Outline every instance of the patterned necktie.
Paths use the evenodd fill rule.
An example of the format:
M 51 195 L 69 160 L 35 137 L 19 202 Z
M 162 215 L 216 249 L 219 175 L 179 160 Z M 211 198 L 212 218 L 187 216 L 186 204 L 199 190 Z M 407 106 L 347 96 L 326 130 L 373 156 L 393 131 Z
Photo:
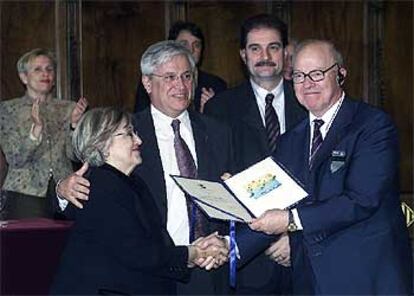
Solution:
M 321 127 L 324 123 L 324 121 L 320 119 L 315 119 L 314 121 L 313 119 L 314 127 L 312 141 L 310 154 L 309 163 L 310 170 L 312 167 L 314 158 L 317 152 L 322 144 L 323 140 L 322 135 L 320 129 Z
M 277 114 L 276 114 L 275 110 L 272 105 L 272 102 L 274 98 L 273 94 L 270 93 L 266 95 L 265 100 L 266 104 L 265 109 L 265 122 L 268 141 L 269 147 L 270 152 L 272 153 L 275 151 L 277 138 L 279 136 L 280 132 L 280 126 Z
M 180 120 L 174 119 L 171 124 L 174 134 L 174 146 L 177 163 L 181 176 L 193 178 L 197 177 L 197 169 L 193 158 L 189 149 L 187 145 L 183 139 L 180 134 Z M 202 215 L 199 209 L 195 205 L 192 201 L 190 197 L 186 196 L 186 202 L 190 225 L 190 242 L 194 241 L 197 237 L 202 236 L 202 223 L 201 219 Z

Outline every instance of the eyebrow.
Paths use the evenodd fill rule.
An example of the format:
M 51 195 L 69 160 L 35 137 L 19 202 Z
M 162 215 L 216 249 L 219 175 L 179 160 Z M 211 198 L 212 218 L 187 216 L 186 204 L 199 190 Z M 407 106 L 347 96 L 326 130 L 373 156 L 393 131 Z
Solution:
M 282 43 L 278 41 L 273 41 L 275 42 L 271 42 L 266 45 L 266 47 L 269 46 L 274 45 L 278 45 L 282 46 Z M 247 44 L 247 48 L 249 48 L 253 46 L 258 46 L 262 47 L 263 45 L 259 43 L 252 43 L 248 45 Z

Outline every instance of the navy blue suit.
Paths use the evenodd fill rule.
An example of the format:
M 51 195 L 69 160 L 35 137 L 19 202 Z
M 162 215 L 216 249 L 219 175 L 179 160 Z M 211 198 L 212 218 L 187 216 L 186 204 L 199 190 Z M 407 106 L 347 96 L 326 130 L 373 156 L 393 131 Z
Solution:
M 197 86 L 195 90 L 194 100 L 192 104 L 191 108 L 198 112 L 200 109 L 200 103 L 202 91 L 202 87 L 207 89 L 212 88 L 216 95 L 227 88 L 227 84 L 224 80 L 217 76 L 203 71 L 199 69 L 198 72 L 198 77 Z M 136 97 L 136 102 L 134 111 L 137 112 L 143 111 L 145 109 L 150 105 L 150 99 L 141 81 L 137 86 Z
M 54 295 L 61 294 L 80 294 L 85 295 L 110 293 L 129 294 L 176 294 L 176 280 L 188 280 L 190 274 L 187 265 L 188 252 L 186 246 L 176 247 L 161 221 L 161 217 L 152 197 L 144 183 L 138 177 L 133 180 L 111 166 L 106 164 L 101 167 L 92 167 L 86 175 L 90 182 L 90 200 L 84 203 L 84 209 L 75 209 L 73 205 L 69 205 L 67 210 L 75 212 L 75 223 L 63 254 L 60 265 L 50 292 Z
M 250 81 L 246 81 L 238 86 L 220 93 L 207 102 L 204 113 L 209 116 L 213 116 L 227 123 L 231 126 L 233 138 L 233 144 L 235 163 L 235 171 L 238 172 L 243 170 L 270 155 L 270 151 L 268 143 L 266 131 L 258 108 L 256 98 L 251 85 Z M 258 256 L 252 260 L 240 270 L 237 275 L 237 284 L 236 293 L 241 294 L 288 294 L 290 291 L 290 269 L 277 264 L 270 259 L 263 253 L 256 253 Z M 285 81 L 283 83 L 285 102 L 285 111 L 286 131 L 290 130 L 303 119 L 307 116 L 304 108 L 299 104 L 294 94 L 291 82 Z M 277 241 L 277 237 L 270 237 L 273 241 Z M 239 225 L 237 233 L 241 230 Z M 242 261 L 244 265 L 248 261 Z
M 274 158 L 283 165 L 304 184 L 309 196 L 296 207 L 304 230 L 291 233 L 291 250 L 294 290 L 298 294 L 360 294 L 369 295 L 412 294 L 413 271 L 412 254 L 408 233 L 400 206 L 398 179 L 399 148 L 396 129 L 389 117 L 383 112 L 362 102 L 357 102 L 346 98 L 343 103 L 320 149 L 317 153 L 311 171 L 308 164 L 310 137 L 309 119 L 305 120 L 294 129 L 280 138 Z M 342 152 L 344 156 L 337 158 L 338 152 Z

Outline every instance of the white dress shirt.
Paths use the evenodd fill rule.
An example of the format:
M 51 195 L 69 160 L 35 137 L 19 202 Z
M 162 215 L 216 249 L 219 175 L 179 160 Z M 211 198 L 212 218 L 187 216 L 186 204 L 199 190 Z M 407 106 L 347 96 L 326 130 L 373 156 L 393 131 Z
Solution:
M 309 150 L 309 156 L 312 143 L 312 137 L 314 129 L 314 119 L 321 119 L 325 122 L 320 128 L 321 135 L 323 140 L 324 140 L 341 106 L 344 99 L 345 94 L 343 92 L 340 99 L 333 105 L 319 118 L 309 112 L 310 137 Z M 292 209 L 293 219 L 299 230 L 303 229 L 297 209 Z
M 188 112 L 186 111 L 176 118 L 169 117 L 162 113 L 151 104 L 151 113 L 154 123 L 155 131 L 161 159 L 164 174 L 167 200 L 167 229 L 175 244 L 178 245 L 188 245 L 190 232 L 189 227 L 189 222 L 185 195 L 179 188 L 169 175 L 180 175 L 175 154 L 174 145 L 174 133 L 171 124 L 174 119 L 179 119 L 181 123 L 180 126 L 180 135 L 186 143 L 197 166 L 197 156 L 195 150 L 195 143 L 191 123 Z
M 265 126 L 265 107 L 266 105 L 265 98 L 267 94 L 272 93 L 274 97 L 272 105 L 275 110 L 278 117 L 280 128 L 280 134 L 282 134 L 286 131 L 285 114 L 285 99 L 283 83 L 283 78 L 279 83 L 271 92 L 261 87 L 257 84 L 251 79 L 250 80 L 259 110 L 261 118 L 262 118 L 263 126 Z

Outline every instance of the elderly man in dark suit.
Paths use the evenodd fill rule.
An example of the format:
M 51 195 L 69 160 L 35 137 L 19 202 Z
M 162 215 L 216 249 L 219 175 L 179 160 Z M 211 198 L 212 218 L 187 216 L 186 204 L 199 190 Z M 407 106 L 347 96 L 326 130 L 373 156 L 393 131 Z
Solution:
M 293 91 L 291 82 L 283 79 L 284 48 L 287 44 L 287 25 L 277 18 L 266 14 L 260 14 L 246 20 L 241 27 L 240 40 L 240 55 L 245 64 L 249 74 L 249 79 L 238 86 L 223 92 L 214 97 L 206 104 L 205 113 L 223 120 L 231 125 L 233 136 L 233 144 L 235 155 L 236 171 L 241 171 L 270 155 L 275 148 L 277 137 L 293 127 L 305 117 L 306 112 L 298 103 Z M 270 259 L 263 253 L 244 267 L 238 273 L 237 294 L 286 294 L 290 292 L 289 246 L 287 234 L 280 239 L 275 238 L 275 242 L 266 252 Z
M 398 140 L 397 131 L 389 116 L 382 111 L 359 101 L 353 101 L 341 89 L 346 74 L 341 55 L 330 42 L 321 40 L 310 40 L 299 44 L 293 60 L 294 64 L 293 80 L 296 94 L 300 102 L 309 112 L 309 117 L 280 139 L 274 157 L 297 178 L 304 184 L 309 196 L 291 210 L 273 210 L 266 212 L 251 224 L 252 229 L 275 235 L 290 230 L 294 290 L 296 294 L 359 295 L 412 295 L 413 263 L 408 233 L 400 206 L 398 179 Z M 259 234 L 251 232 L 248 247 L 258 246 L 254 239 Z M 239 247 L 243 255 L 246 245 L 240 242 Z
M 150 46 L 143 55 L 141 61 L 142 82 L 151 99 L 151 106 L 135 115 L 134 126 L 143 142 L 141 152 L 144 163 L 132 173 L 142 178 L 147 185 L 161 214 L 162 221 L 176 245 L 187 245 L 199 237 L 204 236 L 212 232 L 225 230 L 226 224 L 209 221 L 185 196 L 171 178 L 170 174 L 213 180 L 219 180 L 222 174 L 231 171 L 232 162 L 231 139 L 230 129 L 226 125 L 196 112 L 187 110 L 194 93 L 196 64 L 191 54 L 184 46 L 174 41 L 163 41 Z M 178 284 L 178 294 L 228 294 L 228 284 L 225 267 L 213 272 L 197 269 L 192 271 L 191 280 L 188 284 Z M 61 182 L 58 188 L 58 193 L 73 203 L 81 205 L 76 199 L 86 199 L 89 192 L 87 181 L 81 177 L 82 169 Z M 219 238 L 212 236 L 211 243 L 224 244 Z

